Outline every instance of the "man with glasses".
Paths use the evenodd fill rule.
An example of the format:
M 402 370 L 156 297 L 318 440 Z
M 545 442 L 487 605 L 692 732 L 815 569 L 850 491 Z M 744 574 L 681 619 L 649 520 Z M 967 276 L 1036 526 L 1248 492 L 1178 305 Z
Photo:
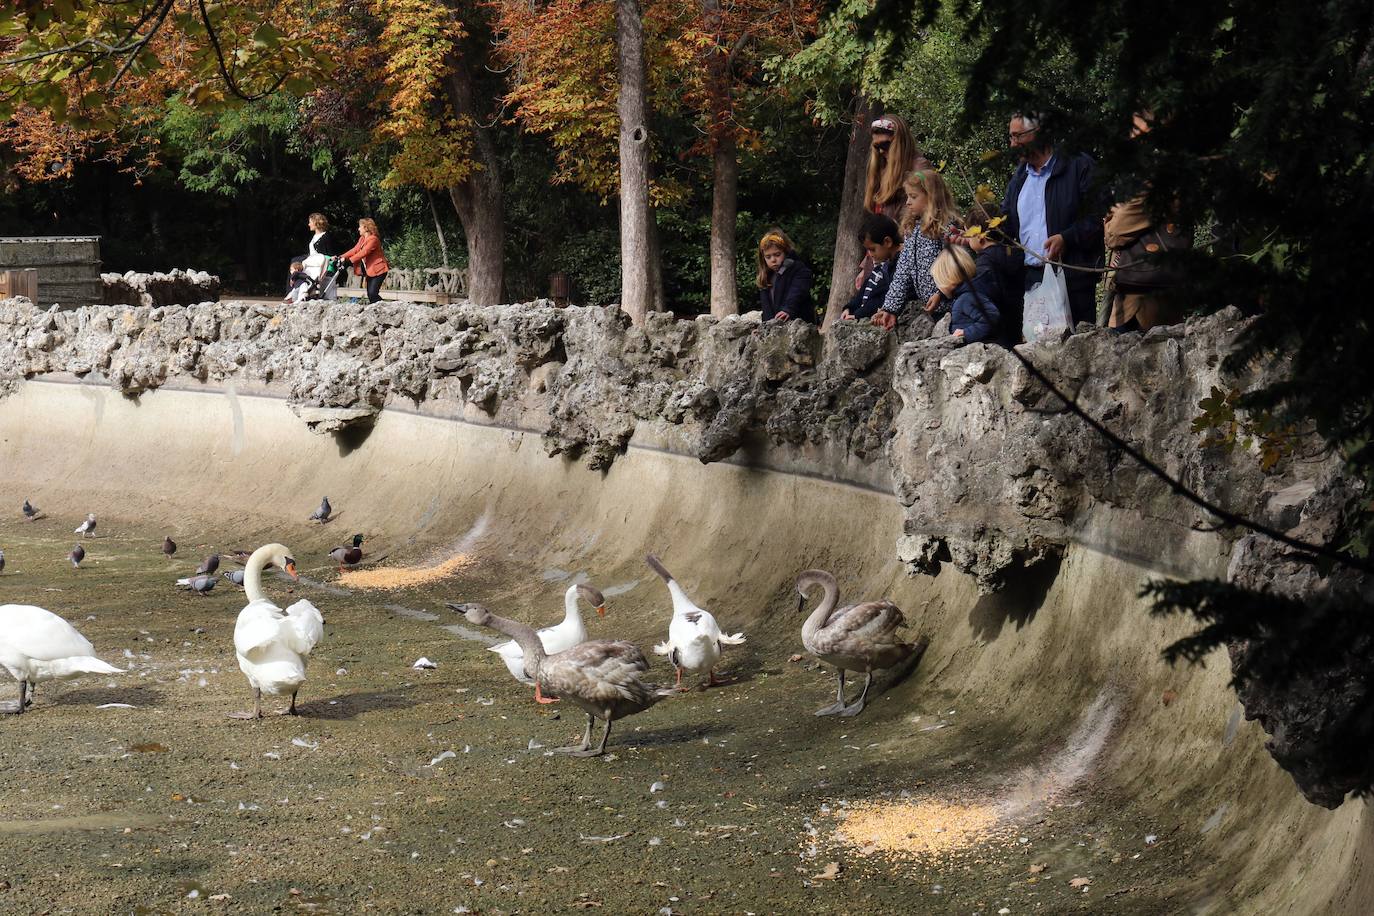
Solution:
M 1084 153 L 1070 154 L 1057 150 L 1037 117 L 1019 113 L 1011 117 L 1007 140 L 1020 161 L 1004 195 L 1003 210 L 1007 218 L 1002 230 L 1023 247 L 1024 291 L 1043 280 L 1046 259 L 1063 265 L 1074 322 L 1096 322 L 1096 287 L 1100 273 L 1073 268 L 1100 268 L 1103 263 L 1103 215 L 1105 207 L 1093 182 L 1095 161 Z M 1013 315 L 1004 318 L 1020 323 L 1021 309 L 1017 302 Z

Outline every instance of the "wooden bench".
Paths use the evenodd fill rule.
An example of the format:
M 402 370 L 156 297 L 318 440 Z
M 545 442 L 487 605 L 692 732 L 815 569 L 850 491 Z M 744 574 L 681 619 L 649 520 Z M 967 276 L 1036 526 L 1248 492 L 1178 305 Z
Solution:
M 381 298 L 386 301 L 417 302 L 425 302 L 437 304 L 450 304 L 454 298 L 448 292 L 434 290 L 424 291 L 391 290 L 383 288 L 380 293 Z M 338 288 L 338 296 L 356 299 L 367 299 L 366 290 L 361 288 Z

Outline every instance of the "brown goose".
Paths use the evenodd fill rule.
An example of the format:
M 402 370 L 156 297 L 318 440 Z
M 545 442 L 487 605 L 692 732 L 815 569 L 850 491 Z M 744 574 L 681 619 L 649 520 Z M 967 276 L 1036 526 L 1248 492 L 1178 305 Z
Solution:
M 803 645 L 812 655 L 838 669 L 837 703 L 817 711 L 816 715 L 856 716 L 864 709 L 874 670 L 892 667 L 924 649 L 927 642 L 923 637 L 914 643 L 903 642 L 896 632 L 905 622 L 901 611 L 889 601 L 868 602 L 837 609 L 838 589 L 835 577 L 828 572 L 813 569 L 802 572 L 796 581 L 799 611 L 803 609 L 808 591 L 815 585 L 823 586 L 824 595 L 820 604 L 805 621 L 802 630 Z M 852 705 L 844 703 L 845 670 L 863 671 L 867 677 L 862 693 Z
M 599 756 L 604 753 L 613 721 L 645 710 L 664 698 L 675 694 L 674 690 L 645 682 L 642 677 L 649 669 L 648 661 L 639 649 L 628 641 L 590 640 L 552 655 L 547 655 L 536 631 L 527 625 L 492 614 L 482 605 L 449 603 L 447 607 L 464 614 L 469 623 L 497 630 L 512 638 L 522 648 L 525 673 L 538 684 L 542 693 L 571 701 L 587 712 L 587 726 L 580 746 L 560 748 L 556 752 L 581 757 Z M 606 723 L 600 744 L 593 750 L 591 740 L 594 722 L 598 717 Z

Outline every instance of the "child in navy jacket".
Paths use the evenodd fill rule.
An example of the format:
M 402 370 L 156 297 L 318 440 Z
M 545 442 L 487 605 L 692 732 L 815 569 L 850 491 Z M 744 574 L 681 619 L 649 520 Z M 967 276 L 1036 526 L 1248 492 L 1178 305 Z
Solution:
M 945 299 L 952 301 L 950 329 L 951 335 L 962 338 L 964 343 L 993 341 L 996 337 L 1000 316 L 996 305 L 984 292 L 975 289 L 973 281 L 976 271 L 974 258 L 967 248 L 956 245 L 941 252 L 931 267 L 931 274 Z
M 900 230 L 894 220 L 882 213 L 867 213 L 864 218 L 860 231 L 860 240 L 868 257 L 874 265 L 863 286 L 848 303 L 841 315 L 842 319 L 870 319 L 882 306 L 892 279 L 903 240 Z

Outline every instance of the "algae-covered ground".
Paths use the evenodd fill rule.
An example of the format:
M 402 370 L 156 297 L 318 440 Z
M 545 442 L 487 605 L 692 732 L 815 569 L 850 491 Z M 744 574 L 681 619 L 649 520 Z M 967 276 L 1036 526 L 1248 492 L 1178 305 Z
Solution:
M 223 580 L 207 598 L 176 590 L 172 581 L 210 551 L 255 546 L 268 532 L 246 532 L 232 543 L 197 544 L 186 536 L 172 562 L 158 552 L 163 534 L 103 520 L 80 571 L 66 563 L 72 525 L 54 520 L 0 523 L 7 566 L 0 578 L 0 602 L 40 604 L 72 621 L 123 674 L 41 686 L 29 714 L 0 717 L 0 913 L 537 913 L 584 909 L 612 913 L 1171 913 L 1188 909 L 1197 889 L 1179 875 L 1205 872 L 1201 854 L 1153 814 L 1090 773 L 1050 799 L 1020 805 L 987 837 L 929 860 L 894 858 L 868 844 L 836 842 L 845 811 L 862 801 L 993 798 L 1065 749 L 1031 739 L 1019 711 L 990 709 L 932 692 L 921 669 L 884 693 L 857 719 L 816 719 L 811 712 L 833 699 L 834 675 L 800 654 L 796 606 L 787 595 L 742 623 L 717 606 L 724 627 L 748 630 L 749 642 L 728 655 L 733 684 L 678 696 L 616 727 L 605 759 L 571 760 L 545 751 L 578 738 L 585 719 L 568 704 L 541 707 L 463 627 L 443 600 L 482 600 L 498 612 L 539 623 L 558 619 L 571 570 L 527 569 L 512 558 L 480 555 L 453 579 L 418 590 L 368 593 L 341 590 L 324 551 L 347 535 L 347 520 L 287 537 L 309 582 L 269 577 L 268 592 L 282 604 L 307 596 L 326 614 L 326 637 L 313 656 L 299 716 L 236 722 L 226 714 L 249 707 L 251 697 L 233 656 L 232 630 L 244 593 Z M 628 637 L 646 649 L 665 634 L 669 606 L 663 585 L 643 568 L 593 580 L 611 595 L 606 619 L 588 618 L 593 637 Z M 657 677 L 669 682 L 672 669 L 654 656 Z M 1036 713 L 1063 716 L 1063 735 L 1075 728 L 1074 713 Z M 422 655 L 438 664 L 433 671 L 410 667 Z M 417 560 L 398 549 L 385 562 Z

